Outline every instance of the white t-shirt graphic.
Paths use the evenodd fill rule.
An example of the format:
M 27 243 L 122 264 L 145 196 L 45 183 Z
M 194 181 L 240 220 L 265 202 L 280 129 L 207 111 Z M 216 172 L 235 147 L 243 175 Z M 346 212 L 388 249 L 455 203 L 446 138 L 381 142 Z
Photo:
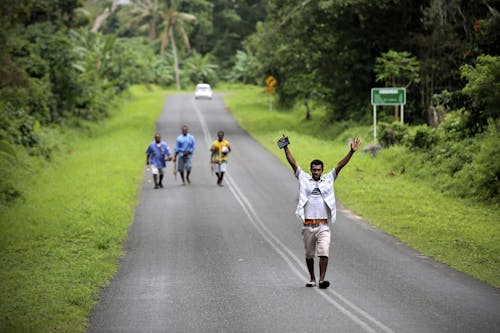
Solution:
M 304 208 L 306 213 L 304 214 L 306 219 L 327 219 L 328 217 L 327 207 L 325 202 L 322 197 L 321 192 L 317 184 L 312 191 L 308 200 Z

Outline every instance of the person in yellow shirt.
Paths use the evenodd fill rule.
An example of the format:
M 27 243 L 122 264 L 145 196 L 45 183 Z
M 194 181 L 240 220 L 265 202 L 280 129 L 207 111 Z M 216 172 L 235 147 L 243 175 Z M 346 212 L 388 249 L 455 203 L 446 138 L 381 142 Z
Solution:
M 217 177 L 217 183 L 219 186 L 223 186 L 222 183 L 224 174 L 227 170 L 227 161 L 228 155 L 231 151 L 230 143 L 224 139 L 224 132 L 220 130 L 217 134 L 219 138 L 213 142 L 211 149 L 211 167 L 213 172 L 214 170 Z

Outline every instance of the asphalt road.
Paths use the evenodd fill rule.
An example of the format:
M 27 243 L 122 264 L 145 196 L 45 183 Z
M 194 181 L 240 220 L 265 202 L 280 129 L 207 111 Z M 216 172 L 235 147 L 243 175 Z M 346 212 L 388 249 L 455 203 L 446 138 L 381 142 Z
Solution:
M 194 100 L 191 94 L 169 95 L 157 124 L 162 137 L 172 148 L 182 125 L 187 124 L 197 141 L 197 149 L 193 157 L 192 184 L 184 186 L 172 176 L 172 163 L 168 165 L 165 189 L 153 190 L 150 174 L 145 171 L 142 190 L 119 270 L 109 286 L 102 290 L 100 301 L 91 313 L 88 332 L 397 332 L 500 332 L 500 290 L 488 286 L 421 255 L 340 207 L 333 230 L 333 240 L 327 277 L 333 285 L 327 290 L 303 287 L 308 276 L 305 266 L 299 224 L 294 214 L 297 196 L 297 184 L 290 167 L 281 163 L 241 129 L 225 108 L 220 94 L 212 100 Z M 224 187 L 218 187 L 209 167 L 209 146 L 220 129 L 224 130 L 233 150 L 230 156 L 229 168 Z M 340 175 L 336 184 L 350 181 Z M 144 138 L 144 149 L 153 138 Z M 327 161 L 333 165 L 344 156 L 338 156 L 336 161 Z

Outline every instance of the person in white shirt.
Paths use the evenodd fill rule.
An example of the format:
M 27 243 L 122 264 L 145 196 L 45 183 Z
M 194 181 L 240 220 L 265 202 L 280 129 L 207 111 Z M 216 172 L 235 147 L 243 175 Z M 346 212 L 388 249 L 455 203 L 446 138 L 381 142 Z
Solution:
M 323 162 L 319 160 L 313 160 L 310 164 L 310 170 L 311 174 L 304 172 L 297 164 L 287 144 L 288 138 L 284 136 L 279 140 L 284 146 L 284 150 L 286 157 L 294 172 L 299 182 L 299 196 L 296 214 L 302 223 L 302 232 L 305 250 L 306 263 L 310 276 L 310 280 L 306 283 L 306 287 L 316 287 L 316 280 L 314 268 L 314 259 L 316 255 L 319 257 L 319 288 L 324 289 L 328 288 L 330 284 L 325 278 L 328 263 L 329 249 L 331 238 L 328 222 L 334 223 L 336 218 L 336 204 L 333 184 L 341 170 L 350 160 L 354 153 L 359 149 L 360 143 L 360 139 L 356 137 L 350 144 L 350 150 L 347 154 L 337 165 L 333 170 L 323 176 Z

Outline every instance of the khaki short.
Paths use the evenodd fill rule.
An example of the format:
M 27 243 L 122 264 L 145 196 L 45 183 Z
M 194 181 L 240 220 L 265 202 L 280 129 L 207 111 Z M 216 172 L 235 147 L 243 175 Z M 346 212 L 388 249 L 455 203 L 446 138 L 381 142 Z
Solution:
M 302 229 L 303 241 L 304 241 L 305 255 L 306 259 L 311 259 L 316 256 L 322 256 L 329 257 L 329 248 L 331 241 L 331 234 L 328 225 L 327 225 L 314 228 L 306 227 Z
M 152 165 L 151 166 L 151 171 L 153 175 L 159 175 L 157 174 L 163 175 L 163 168 L 158 168 Z

